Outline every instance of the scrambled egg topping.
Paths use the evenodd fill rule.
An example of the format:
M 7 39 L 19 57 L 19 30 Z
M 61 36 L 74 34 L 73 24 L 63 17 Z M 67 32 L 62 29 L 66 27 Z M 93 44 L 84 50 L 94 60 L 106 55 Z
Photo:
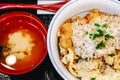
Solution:
M 112 15 L 100 12 L 99 11 L 98 9 L 93 9 L 89 14 L 85 15 L 86 16 L 82 18 L 79 16 L 77 16 L 73 18 L 66 20 L 64 24 L 62 24 L 58 30 L 57 37 L 58 35 L 58 40 L 60 51 L 60 58 L 62 62 L 71 73 L 72 74 L 76 77 L 81 79 L 82 80 L 120 80 L 120 38 L 120 17 L 117 15 Z

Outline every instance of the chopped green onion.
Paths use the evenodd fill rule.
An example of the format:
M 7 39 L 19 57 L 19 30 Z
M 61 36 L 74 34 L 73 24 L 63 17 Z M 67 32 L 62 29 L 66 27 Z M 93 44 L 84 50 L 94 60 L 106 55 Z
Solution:
M 91 80 L 96 80 L 96 78 L 91 78 Z
M 102 40 L 98 45 L 97 43 L 96 49 L 98 49 L 102 47 L 105 47 L 105 44 Z
M 99 27 L 100 27 L 100 24 L 96 23 L 95 22 L 94 26 Z
M 94 34 L 93 36 L 93 40 L 97 38 L 99 35 L 100 34 Z
M 94 34 L 93 36 L 93 34 L 89 34 L 89 38 L 92 39 L 93 39 Z
M 88 34 L 88 30 L 85 34 L 87 35 Z
M 100 34 L 99 35 L 98 37 L 103 36 L 104 32 L 103 30 L 99 29 L 96 31 Z
M 105 28 L 108 28 L 108 24 L 103 24 L 104 29 Z
M 93 40 L 97 38 L 98 37 L 102 36 L 102 34 L 98 34 L 97 33 L 93 34 L 90 34 L 90 39 L 94 39 Z
M 90 38 L 90 39 L 94 40 L 98 35 L 99 34 L 89 34 Z
M 99 29 L 96 31 L 99 33 L 91 34 L 90 35 L 90 39 L 94 39 L 93 40 L 97 38 L 98 37 L 99 37 L 103 36 L 105 32 L 103 30 Z
M 105 40 L 109 39 L 110 38 L 114 39 L 112 38 L 115 38 L 109 34 L 106 34 L 105 36 Z

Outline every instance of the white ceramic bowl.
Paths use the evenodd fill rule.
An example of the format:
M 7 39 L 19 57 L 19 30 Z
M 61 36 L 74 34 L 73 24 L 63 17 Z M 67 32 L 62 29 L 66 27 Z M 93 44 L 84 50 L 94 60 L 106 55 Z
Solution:
M 73 0 L 71 1 L 66 4 L 61 8 L 60 9 L 55 15 L 52 20 L 49 27 L 47 41 L 48 51 L 50 59 L 53 65 L 57 71 L 62 77 L 63 79 L 68 80 L 78 80 L 77 78 L 72 75 L 71 74 L 65 67 L 62 63 L 59 58 L 59 53 L 58 49 L 57 36 L 56 36 L 58 28 L 59 28 L 62 23 L 63 25 L 63 22 L 67 19 L 79 14 L 81 16 L 82 16 L 91 10 L 95 8 L 98 8 L 100 11 L 105 12 L 111 14 L 118 14 L 120 17 L 120 3 L 116 1 L 112 0 Z

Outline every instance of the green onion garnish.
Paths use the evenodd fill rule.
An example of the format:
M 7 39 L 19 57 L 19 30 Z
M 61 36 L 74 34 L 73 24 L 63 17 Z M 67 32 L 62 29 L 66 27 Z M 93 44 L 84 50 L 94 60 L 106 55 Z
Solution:
M 110 38 L 114 39 L 112 38 L 115 38 L 109 34 L 106 34 L 105 36 L 105 40 L 109 39 Z
M 105 47 L 105 44 L 102 40 L 98 45 L 97 43 L 96 49 L 98 49 L 102 47 Z
M 91 78 L 91 80 L 96 80 L 96 78 Z
M 88 30 L 85 34 L 87 35 L 88 34 Z
M 89 38 L 92 39 L 93 39 L 93 34 L 89 34 Z
M 103 36 L 104 32 L 103 30 L 99 29 L 96 31 L 100 34 L 99 35 L 98 37 Z
M 95 22 L 94 26 L 99 27 L 100 27 L 100 24 L 96 23 Z
M 97 38 L 98 37 L 102 36 L 103 34 L 100 32 L 99 34 L 95 33 L 96 34 L 91 34 L 89 35 L 91 40 L 92 38 L 93 40 Z
M 93 40 L 97 38 L 98 36 L 99 38 L 99 34 L 94 34 L 93 36 Z
M 93 34 L 89 34 L 89 38 L 92 39 L 93 39 L 94 34 L 93 36 Z
M 103 24 L 104 29 L 105 28 L 108 28 L 108 24 Z

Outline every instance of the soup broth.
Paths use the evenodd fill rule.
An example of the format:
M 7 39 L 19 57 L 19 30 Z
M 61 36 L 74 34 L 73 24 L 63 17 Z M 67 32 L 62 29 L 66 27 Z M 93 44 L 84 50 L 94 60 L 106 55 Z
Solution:
M 0 41 L 0 46 L 6 46 L 8 45 L 9 35 L 12 34 L 16 33 L 17 32 L 22 32 L 22 34 L 27 34 L 31 36 L 29 37 L 31 37 L 33 41 L 31 42 L 35 45 L 32 47 L 31 54 L 32 55 L 28 55 L 26 56 L 22 59 L 17 59 L 16 63 L 13 65 L 7 65 L 5 59 L 6 61 L 6 56 L 4 57 L 5 56 L 0 57 L 0 66 L 5 66 L 3 67 L 10 66 L 8 67 L 7 68 L 15 70 L 25 70 L 23 69 L 28 67 L 29 68 L 34 66 L 39 60 L 40 58 L 41 60 L 41 54 L 43 54 L 39 52 L 44 52 L 40 50 L 44 50 L 41 48 L 46 48 L 42 45 L 47 42 L 42 42 L 44 41 L 43 38 L 44 40 L 43 36 L 44 37 L 41 31 L 38 30 L 36 26 L 38 26 L 40 25 L 36 23 L 35 25 L 34 25 L 32 20 L 29 20 L 25 18 L 22 19 L 19 17 L 13 19 L 15 20 L 13 21 L 10 20 L 4 21 L 1 23 L 0 24 L 0 36 L 1 34 Z

